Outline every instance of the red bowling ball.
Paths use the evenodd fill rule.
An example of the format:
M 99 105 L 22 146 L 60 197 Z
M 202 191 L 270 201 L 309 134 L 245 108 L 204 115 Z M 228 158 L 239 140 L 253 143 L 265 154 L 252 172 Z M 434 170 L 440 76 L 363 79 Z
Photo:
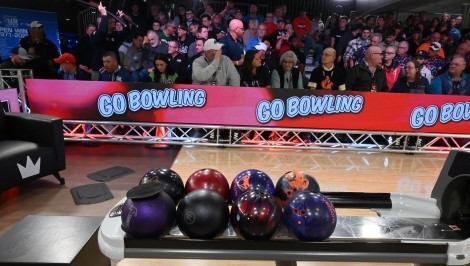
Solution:
M 223 174 L 215 169 L 205 168 L 206 169 L 201 169 L 193 173 L 188 179 L 185 185 L 185 193 L 188 194 L 193 191 L 200 189 L 208 189 L 216 192 L 222 196 L 226 201 L 229 199 L 229 185 L 227 180 Z
M 230 219 L 232 226 L 239 237 L 250 240 L 267 240 L 272 238 L 278 231 L 282 224 L 282 208 L 277 202 L 274 196 L 257 190 L 249 190 L 238 197 L 236 201 L 232 204 Z

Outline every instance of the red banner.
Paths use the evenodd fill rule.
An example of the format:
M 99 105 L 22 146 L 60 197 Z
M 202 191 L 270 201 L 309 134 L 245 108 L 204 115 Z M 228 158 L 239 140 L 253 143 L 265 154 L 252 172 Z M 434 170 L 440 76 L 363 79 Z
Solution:
M 470 97 L 463 96 L 354 92 L 322 92 L 318 91 L 191 85 L 165 85 L 150 83 L 127 83 L 28 79 L 27 83 L 29 102 L 32 112 L 47 114 L 60 117 L 66 120 L 85 120 L 189 124 L 281 127 L 350 130 L 470 134 Z

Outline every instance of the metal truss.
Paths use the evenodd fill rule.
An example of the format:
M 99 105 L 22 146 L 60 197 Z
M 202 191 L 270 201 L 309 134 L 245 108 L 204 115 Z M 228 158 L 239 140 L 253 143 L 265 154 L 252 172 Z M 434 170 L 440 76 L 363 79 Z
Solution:
M 0 69 L 0 89 L 12 88 L 16 88 L 18 91 L 18 99 L 22 112 L 31 112 L 27 105 L 27 99 L 26 86 L 25 79 L 29 78 L 33 78 L 33 73 L 32 69 Z
M 198 145 L 232 147 L 253 147 L 305 149 L 334 150 L 369 151 L 379 151 L 407 153 L 446 153 L 452 149 L 457 149 L 470 151 L 470 135 L 394 132 L 375 132 L 290 128 L 241 127 L 231 126 L 165 124 L 144 123 L 65 120 L 64 125 L 64 136 L 66 141 L 93 142 L 131 143 L 150 144 L 187 145 Z

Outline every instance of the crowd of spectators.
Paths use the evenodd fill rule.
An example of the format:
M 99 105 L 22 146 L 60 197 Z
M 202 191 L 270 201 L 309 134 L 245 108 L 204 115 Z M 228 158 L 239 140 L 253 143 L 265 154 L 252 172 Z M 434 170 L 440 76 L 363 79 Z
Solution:
M 117 11 L 118 16 L 127 23 L 127 27 L 110 15 L 106 7 L 100 3 L 98 7 L 99 16 L 96 22 L 88 25 L 76 48 L 59 56 L 57 47 L 45 37 L 42 24 L 38 21 L 31 23 L 30 33 L 11 54 L 11 59 L 0 64 L 0 69 L 33 67 L 35 77 L 89 80 L 194 84 L 324 90 L 338 90 L 470 95 L 470 35 L 469 30 L 462 27 L 462 15 L 443 14 L 435 17 L 424 11 L 410 16 L 404 21 L 396 21 L 396 14 L 390 13 L 362 17 L 352 10 L 348 17 L 343 14 L 331 14 L 323 23 L 321 14 L 308 14 L 306 9 L 300 8 L 292 18 L 288 17 L 287 6 L 281 5 L 262 14 L 255 3 L 250 4 L 246 12 L 232 0 L 228 0 L 223 10 L 216 10 L 209 1 L 202 1 L 202 8 L 195 10 L 180 4 L 171 13 L 157 5 L 134 1 L 127 12 Z M 314 69 L 312 73 L 306 73 L 307 58 L 311 58 Z

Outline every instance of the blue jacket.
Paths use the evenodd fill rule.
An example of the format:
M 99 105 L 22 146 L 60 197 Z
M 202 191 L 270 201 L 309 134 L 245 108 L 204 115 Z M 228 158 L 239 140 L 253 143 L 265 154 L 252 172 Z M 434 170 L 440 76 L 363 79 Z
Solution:
M 446 72 L 433 79 L 430 90 L 425 93 L 432 94 L 458 95 L 470 95 L 470 84 L 469 75 L 465 73 L 462 73 L 461 78 L 459 83 L 456 83 L 456 86 L 454 86 L 451 76 Z

